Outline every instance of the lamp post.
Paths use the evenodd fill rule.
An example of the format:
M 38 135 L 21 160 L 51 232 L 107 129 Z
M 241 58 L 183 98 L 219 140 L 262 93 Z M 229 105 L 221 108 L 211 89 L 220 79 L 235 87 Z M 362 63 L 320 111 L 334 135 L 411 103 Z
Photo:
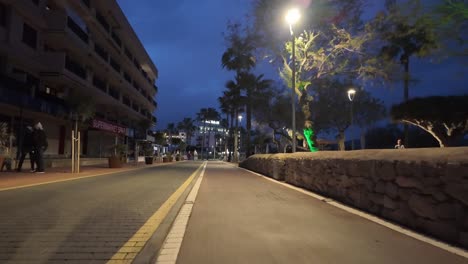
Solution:
M 239 152 L 236 148 L 236 151 L 238 151 L 237 154 L 237 158 L 239 162 L 240 151 L 241 147 L 241 129 L 237 130 L 239 131 L 239 142 L 238 144 Z M 238 123 L 240 127 L 242 127 L 241 122 L 243 117 L 242 115 L 238 115 L 238 117 L 239 123 Z M 237 138 L 237 135 L 236 136 Z
M 353 125 L 353 102 L 356 92 L 356 90 L 352 88 L 347 91 L 348 97 L 351 103 L 350 111 L 351 113 L 351 128 Z M 354 150 L 354 141 L 355 140 L 351 139 L 352 142 L 351 143 L 352 150 Z
M 295 44 L 295 37 L 293 29 L 293 25 L 296 24 L 300 17 L 299 9 L 293 8 L 287 11 L 286 20 L 288 22 L 292 39 L 292 81 L 291 94 L 292 116 L 292 131 L 293 129 L 292 138 L 292 153 L 296 152 L 296 131 L 295 108 L 295 91 L 296 77 Z

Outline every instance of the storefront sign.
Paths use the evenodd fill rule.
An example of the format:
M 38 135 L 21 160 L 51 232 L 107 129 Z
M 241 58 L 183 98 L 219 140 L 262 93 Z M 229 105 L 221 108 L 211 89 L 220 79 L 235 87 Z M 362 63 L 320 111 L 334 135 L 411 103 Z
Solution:
M 91 127 L 96 129 L 110 132 L 118 134 L 125 135 L 127 134 L 127 128 L 117 125 L 109 123 L 106 122 L 101 120 L 93 119 L 92 124 L 91 122 Z

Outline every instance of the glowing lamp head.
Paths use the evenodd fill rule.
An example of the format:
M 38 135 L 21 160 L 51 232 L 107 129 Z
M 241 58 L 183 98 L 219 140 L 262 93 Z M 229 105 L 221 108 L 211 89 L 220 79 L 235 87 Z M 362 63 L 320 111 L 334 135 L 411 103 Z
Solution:
M 356 93 L 356 90 L 354 89 L 349 89 L 347 93 L 348 95 L 349 100 L 352 101 L 353 101 L 354 97 Z
M 290 25 L 296 24 L 297 22 L 300 18 L 300 13 L 298 9 L 297 8 L 293 8 L 289 10 L 288 11 L 286 15 L 286 20 L 289 24 Z

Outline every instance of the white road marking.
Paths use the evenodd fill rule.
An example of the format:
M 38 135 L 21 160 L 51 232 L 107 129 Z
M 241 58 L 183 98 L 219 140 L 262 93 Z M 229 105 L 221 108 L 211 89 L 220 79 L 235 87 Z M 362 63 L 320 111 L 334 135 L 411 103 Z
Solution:
M 270 181 L 305 194 L 319 200 L 324 201 L 331 205 L 376 223 L 408 236 L 421 241 L 429 244 L 452 253 L 463 257 L 468 258 L 468 251 L 442 242 L 418 233 L 387 221 L 378 217 L 358 210 L 347 206 L 331 199 L 314 193 L 310 191 L 273 179 L 252 171 L 239 167 L 244 170 Z
M 202 181 L 207 164 L 207 162 L 204 162 L 204 166 L 193 188 L 187 197 L 185 202 L 178 214 L 165 240 L 156 260 L 155 264 L 176 264 L 178 254 L 183 241 L 183 239 L 196 197 Z

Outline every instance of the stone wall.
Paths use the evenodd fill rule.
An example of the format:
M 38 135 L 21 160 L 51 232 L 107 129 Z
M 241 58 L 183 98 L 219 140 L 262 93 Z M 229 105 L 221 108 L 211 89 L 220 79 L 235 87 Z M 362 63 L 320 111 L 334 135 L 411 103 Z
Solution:
M 443 240 L 468 248 L 468 147 L 454 148 L 409 149 L 395 150 L 364 150 L 343 152 L 333 151 L 327 151 L 312 153 L 274 154 L 255 155 L 242 162 L 240 166 L 259 173 L 332 198 L 347 204 Z

